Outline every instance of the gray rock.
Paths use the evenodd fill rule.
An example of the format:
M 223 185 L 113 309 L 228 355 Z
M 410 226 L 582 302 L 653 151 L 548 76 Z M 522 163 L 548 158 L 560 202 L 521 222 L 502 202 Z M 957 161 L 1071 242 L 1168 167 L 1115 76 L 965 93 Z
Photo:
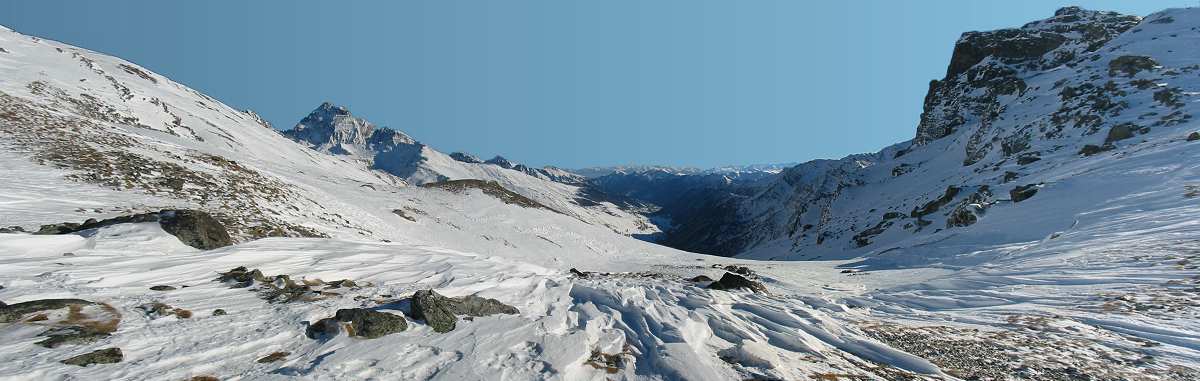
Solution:
M 1111 127 L 1106 137 L 1105 143 L 1109 143 L 1134 137 L 1134 132 L 1137 128 L 1137 126 L 1131 123 L 1123 123 Z
M 85 354 L 69 358 L 60 362 L 64 364 L 73 365 L 84 367 L 94 364 L 107 364 L 118 363 L 123 360 L 123 352 L 118 348 L 108 348 L 95 351 Z
M 150 290 L 157 291 L 171 291 L 176 290 L 176 288 L 172 286 L 166 285 L 158 285 L 150 287 Z
M 457 319 L 450 307 L 450 299 L 443 296 L 431 290 L 420 290 L 415 293 L 412 298 L 412 313 L 414 318 L 423 320 L 436 332 L 442 333 L 451 331 L 455 329 Z
M 84 326 L 68 326 L 49 330 L 44 332 L 39 335 L 47 338 L 34 344 L 48 348 L 56 348 L 62 345 L 67 344 L 74 345 L 91 343 L 111 335 L 107 332 L 102 332 L 95 329 Z
M 453 298 L 443 296 L 431 290 L 419 290 L 412 296 L 412 312 L 414 318 L 423 320 L 437 332 L 443 333 L 451 331 L 456 327 L 457 315 L 464 315 L 474 317 L 480 317 L 498 314 L 518 314 L 519 310 L 513 306 L 507 305 L 494 299 L 484 298 L 472 295 Z
M 163 210 L 156 213 L 145 213 L 116 217 L 98 221 L 94 219 L 90 219 L 81 224 L 75 223 L 64 223 L 44 225 L 34 234 L 44 235 L 61 234 L 68 234 L 125 223 L 137 223 L 158 222 L 163 230 L 175 236 L 183 243 L 202 250 L 208 250 L 231 245 L 232 240 L 223 224 L 205 212 L 194 210 Z
M 349 336 L 354 336 L 372 339 L 394 333 L 401 332 L 407 329 L 407 323 L 403 317 L 395 314 L 360 308 L 352 309 L 341 309 L 336 312 L 334 319 L 341 322 L 349 323 L 351 331 Z
M 709 282 L 713 281 L 711 278 L 705 275 L 700 275 L 689 279 L 688 280 L 692 282 Z
M 227 312 L 225 310 L 221 309 L 216 309 L 212 312 L 212 316 L 222 316 L 227 315 Z
M 1200 132 L 1192 132 L 1187 136 L 1186 140 L 1189 141 L 1195 141 L 1200 140 Z
M 24 302 L 11 305 L 0 306 L 0 323 L 9 323 L 17 321 L 22 317 L 31 313 L 65 308 L 71 305 L 91 305 L 95 303 L 89 301 L 78 299 L 44 299 Z
M 708 286 L 709 289 L 724 290 L 747 289 L 756 292 L 767 292 L 765 286 L 758 282 L 750 280 L 740 275 L 728 272 L 723 275 L 721 279 L 713 283 Z

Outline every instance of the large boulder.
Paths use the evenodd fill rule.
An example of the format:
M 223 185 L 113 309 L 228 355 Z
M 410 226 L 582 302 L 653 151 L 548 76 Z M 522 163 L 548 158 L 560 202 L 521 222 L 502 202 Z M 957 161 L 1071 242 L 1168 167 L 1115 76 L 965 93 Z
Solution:
M 414 318 L 425 320 L 426 324 L 430 325 L 435 331 L 440 333 L 452 331 L 456 327 L 457 315 L 480 317 L 498 314 L 519 314 L 519 310 L 515 307 L 503 303 L 494 299 L 480 297 L 473 295 L 451 298 L 443 296 L 431 290 L 416 291 L 412 298 L 412 312 Z
M 407 329 L 407 323 L 403 317 L 395 314 L 360 308 L 354 308 L 352 309 L 341 309 L 336 312 L 334 319 L 349 324 L 350 329 L 349 336 L 354 336 L 372 339 L 384 336 L 390 334 L 403 331 Z
M 176 236 L 180 241 L 190 246 L 203 250 L 210 250 L 231 245 L 233 242 L 224 225 L 207 213 L 195 210 L 164 210 L 159 213 L 159 222 L 164 231 Z
M 125 223 L 139 223 L 158 222 L 163 230 L 175 236 L 183 243 L 201 250 L 210 250 L 231 245 L 233 242 L 224 225 L 204 211 L 192 210 L 169 209 L 156 212 L 121 216 L 103 220 L 90 219 L 82 223 L 64 223 L 44 225 L 34 234 L 48 235 L 55 234 L 68 234 Z
M 743 276 L 727 272 L 718 281 L 711 283 L 708 287 L 709 289 L 724 290 L 747 289 L 756 292 L 767 292 L 765 286 L 758 282 L 750 280 Z
M 1028 199 L 1034 196 L 1038 191 L 1038 184 L 1029 184 L 1016 187 L 1010 191 L 1010 196 L 1011 200 L 1015 203 L 1023 201 Z
M 415 293 L 412 298 L 412 314 L 414 318 L 423 320 L 436 332 L 442 333 L 451 331 L 455 329 L 457 318 L 451 310 L 450 303 L 450 299 L 439 294 L 431 290 L 420 290 Z

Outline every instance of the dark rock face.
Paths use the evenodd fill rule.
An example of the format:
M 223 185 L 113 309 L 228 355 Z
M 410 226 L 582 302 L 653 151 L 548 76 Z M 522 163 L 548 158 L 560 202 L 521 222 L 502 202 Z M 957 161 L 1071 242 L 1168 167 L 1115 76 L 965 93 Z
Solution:
M 1094 145 L 1089 144 L 1082 147 L 1078 153 L 1084 156 L 1090 156 L 1107 151 L 1112 149 L 1111 145 L 1100 146 Z
M 688 281 L 693 282 L 709 282 L 713 281 L 711 278 L 705 275 L 701 275 L 691 278 L 689 278 Z
M 176 236 L 183 243 L 202 250 L 210 250 L 231 245 L 233 242 L 224 225 L 210 215 L 202 211 L 192 210 L 163 210 L 156 213 L 145 213 L 118 217 L 102 220 L 89 219 L 83 223 L 66 223 L 43 225 L 36 234 L 46 235 L 53 234 L 68 234 L 125 223 L 139 223 L 158 222 L 164 231 Z
M 487 160 L 485 163 L 499 166 L 506 169 L 513 169 L 516 165 L 502 156 L 496 156 L 491 159 Z
M 76 356 L 60 361 L 62 364 L 73 365 L 84 367 L 94 364 L 107 364 L 118 363 L 123 360 L 123 354 L 120 348 L 107 348 Z
M 223 309 L 216 309 L 212 312 L 212 316 L 223 316 L 227 314 L 227 312 Z
M 1139 18 L 1110 12 L 1086 11 L 1075 6 L 1059 9 L 1053 18 L 1030 23 L 1020 28 L 964 33 L 955 46 L 945 78 L 931 82 L 924 103 L 924 108 L 913 145 L 923 145 L 977 124 L 984 124 L 995 116 L 997 95 L 1019 95 L 1027 89 L 1019 73 L 1030 70 L 1044 70 L 1071 63 L 1087 53 L 1096 51 L 1113 38 L 1132 28 L 1139 22 Z M 979 134 L 978 146 L 968 146 L 968 158 L 978 158 L 992 148 L 986 125 L 974 131 Z M 975 95 L 979 89 L 983 89 L 982 95 Z M 1124 61 L 1117 66 L 1125 67 Z
M 353 309 L 341 309 L 336 312 L 334 319 L 341 322 L 348 323 L 351 329 L 350 336 L 362 337 L 368 339 L 373 339 L 397 332 L 401 332 L 407 329 L 407 323 L 403 317 L 389 313 L 376 311 L 368 309 L 355 308 Z
M 1187 141 L 1195 141 L 1200 140 L 1200 132 L 1191 132 L 1186 138 Z
M 79 305 L 83 306 L 96 304 L 90 301 L 78 299 L 44 299 L 24 302 L 10 305 L 0 305 L 0 323 L 11 323 L 16 321 L 26 315 L 37 312 L 55 310 L 66 308 L 72 305 Z
M 761 283 L 750 280 L 740 275 L 726 272 L 718 281 L 714 282 L 708 286 L 709 289 L 724 290 L 746 289 L 758 293 L 764 293 L 768 290 Z
M 415 293 L 412 298 L 412 312 L 414 318 L 422 319 L 437 332 L 442 333 L 451 331 L 456 327 L 457 315 L 463 315 L 475 317 L 480 317 L 498 314 L 518 314 L 519 310 L 512 306 L 504 304 L 494 299 L 484 298 L 472 295 L 450 298 L 441 295 L 431 290 L 422 290 Z
M 1028 199 L 1034 196 L 1038 191 L 1038 186 L 1035 184 L 1024 185 L 1015 187 L 1014 189 L 1010 191 L 1010 197 L 1014 203 L 1023 201 Z
M 258 363 L 271 363 L 281 361 L 286 359 L 290 352 L 274 352 L 268 355 L 261 358 L 256 361 Z
M 176 288 L 172 286 L 164 285 L 157 285 L 149 288 L 150 290 L 157 291 L 171 291 L 176 290 Z
M 454 152 L 449 155 L 454 160 L 466 163 L 473 163 L 477 164 L 484 162 L 476 156 L 466 153 L 460 152 Z
M 484 194 L 494 197 L 507 204 L 515 205 L 528 208 L 534 208 L 554 211 L 553 210 L 533 200 L 505 188 L 497 182 L 472 179 L 464 179 L 462 180 L 452 180 L 429 183 L 422 185 L 422 187 L 443 189 L 449 191 L 459 193 L 471 188 L 477 189 L 481 190 Z

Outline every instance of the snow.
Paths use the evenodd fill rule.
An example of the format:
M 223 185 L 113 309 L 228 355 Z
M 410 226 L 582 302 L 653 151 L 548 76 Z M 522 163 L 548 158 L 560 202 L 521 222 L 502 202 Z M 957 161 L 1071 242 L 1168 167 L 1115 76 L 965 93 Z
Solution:
M 1156 128 L 1093 157 L 1078 157 L 1075 147 L 1052 149 L 1063 141 L 1038 141 L 1043 160 L 1024 168 L 1019 182 L 1002 185 L 996 177 L 1017 166 L 1008 161 L 993 171 L 963 167 L 962 136 L 942 138 L 897 159 L 898 144 L 874 154 L 802 164 L 779 174 L 789 185 L 765 188 L 753 213 L 775 222 L 780 203 L 797 193 L 845 192 L 827 207 L 836 212 L 835 224 L 863 226 L 890 208 L 905 212 L 936 197 L 950 184 L 992 185 L 999 199 L 1016 184 L 1040 184 L 1037 195 L 1020 203 L 998 200 L 971 228 L 914 233 L 892 226 L 863 248 L 828 245 L 793 258 L 791 240 L 767 240 L 738 259 L 682 252 L 630 238 L 638 220 L 614 210 L 582 208 L 568 201 L 578 189 L 491 165 L 466 165 L 430 149 L 425 164 L 456 177 L 491 179 L 547 205 L 555 211 L 506 204 L 479 191 L 456 193 L 413 186 L 351 157 L 316 152 L 273 131 L 252 113 L 242 112 L 117 58 L 4 30 L 0 42 L 0 91 L 34 108 L 77 121 L 82 146 L 119 150 L 209 174 L 220 184 L 246 179 L 219 163 L 191 159 L 201 153 L 221 156 L 262 177 L 250 177 L 281 192 L 233 194 L 219 203 L 158 189 L 78 181 L 81 169 L 39 164 L 41 146 L 21 131 L 45 125 L 0 120 L 0 227 L 79 221 L 168 208 L 246 209 L 239 219 L 271 218 L 319 230 L 331 238 L 262 238 L 207 252 L 186 246 L 154 224 L 124 224 L 68 235 L 0 234 L 0 301 L 9 304 L 49 298 L 80 298 L 110 305 L 121 317 L 115 333 L 96 342 L 47 349 L 34 344 L 45 329 L 70 315 L 57 312 L 47 320 L 0 324 L 0 379 L 184 379 L 205 375 L 228 379 L 656 380 L 807 379 L 837 375 L 867 379 L 950 379 L 983 376 L 1046 378 L 1066 370 L 1121 379 L 1195 379 L 1200 373 L 1199 299 L 1196 260 L 1200 260 L 1197 143 L 1182 140 L 1195 124 Z M 363 285 L 320 300 L 277 304 L 214 280 L 220 272 L 239 266 L 310 281 L 350 279 Z M 404 298 L 424 288 L 449 296 L 478 295 L 514 305 L 521 313 L 460 320 L 454 332 L 437 333 L 411 315 Z M 1174 24 L 1142 24 L 1143 31 L 1118 37 L 1110 55 L 1149 53 L 1169 68 L 1197 63 L 1197 56 L 1146 36 L 1197 37 L 1200 10 L 1167 10 Z M 375 339 L 305 337 L 306 324 L 356 306 L 407 316 L 409 330 Z M 720 291 L 686 279 L 701 275 L 719 279 L 725 265 L 747 266 L 770 292 Z M 109 346 L 123 349 L 121 363 L 76 367 L 58 361 Z M 108 120 L 69 105 L 84 93 L 129 119 Z M 153 301 L 192 311 L 192 317 L 150 317 L 137 308 Z M 841 189 L 827 176 L 854 178 L 860 170 L 866 186 Z M 1044 88 L 1073 73 L 1065 70 L 1026 80 Z M 1172 85 L 1195 89 L 1195 73 L 1171 79 Z M 290 353 L 282 362 L 263 364 L 256 359 L 280 351 Z M 30 85 L 39 81 L 65 92 L 66 99 Z M 1144 93 L 1130 97 L 1131 109 L 1149 106 Z M 892 177 L 893 166 L 912 163 L 913 172 Z M 1044 115 L 1054 110 L 1034 105 L 1027 113 Z M 586 277 L 570 276 L 571 268 L 594 273 Z M 150 291 L 157 284 L 178 287 L 172 291 Z M 1094 142 L 1103 136 L 1079 136 L 1077 142 Z M 127 137 L 127 146 L 100 137 Z

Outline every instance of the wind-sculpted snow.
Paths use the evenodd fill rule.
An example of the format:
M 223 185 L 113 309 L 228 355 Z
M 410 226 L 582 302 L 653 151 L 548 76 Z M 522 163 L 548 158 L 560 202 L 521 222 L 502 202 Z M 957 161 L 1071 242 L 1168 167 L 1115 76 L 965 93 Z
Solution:
M 1200 11 L 1187 9 L 1152 14 L 1134 26 L 1096 31 L 1097 50 L 1073 40 L 1037 57 L 996 53 L 1006 41 L 984 41 L 986 55 L 947 72 L 964 77 L 979 67 L 1013 69 L 1024 90 L 981 99 L 1000 115 L 970 120 L 920 144 L 901 143 L 872 154 L 801 163 L 711 208 L 722 219 L 688 227 L 692 242 L 741 254 L 739 259 L 692 254 L 621 235 L 655 230 L 611 204 L 585 205 L 580 188 L 500 165 L 457 160 L 392 133 L 372 140 L 365 122 L 333 108 L 341 148 L 296 142 L 269 128 L 256 114 L 236 110 L 129 62 L 0 28 L 0 243 L 0 379 L 93 379 L 710 380 L 1007 380 L 1200 380 L 1200 240 L 1200 162 L 1193 132 L 1200 58 L 1193 50 Z M 165 209 L 203 209 L 222 221 L 239 244 L 204 252 L 186 245 L 154 223 L 109 225 L 64 235 L 33 235 L 39 225 L 115 217 Z M 436 331 L 413 313 L 412 295 L 428 289 L 450 298 L 472 295 L 496 300 L 506 313 L 458 319 Z M 458 180 L 422 188 L 352 151 L 359 141 L 417 148 L 395 159 Z M 347 308 L 396 323 L 363 337 L 345 327 L 313 325 Z M 1093 17 L 1124 18 L 1069 9 L 1026 30 L 1035 35 Z M 746 290 L 712 283 L 736 272 Z M 1047 67 L 1061 46 L 1078 56 Z M 755 173 L 705 173 L 718 181 Z M 657 170 L 627 176 L 678 175 Z M 92 352 L 91 366 L 72 359 Z M 808 260 L 770 262 L 746 258 Z

